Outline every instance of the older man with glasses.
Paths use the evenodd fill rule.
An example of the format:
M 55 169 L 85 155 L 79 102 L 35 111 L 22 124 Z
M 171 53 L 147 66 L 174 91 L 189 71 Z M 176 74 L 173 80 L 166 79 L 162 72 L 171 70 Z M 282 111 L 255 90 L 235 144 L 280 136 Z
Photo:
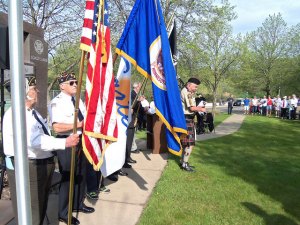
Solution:
M 58 77 L 58 81 L 61 91 L 51 102 L 49 107 L 52 125 L 53 129 L 57 135 L 58 138 L 64 138 L 70 136 L 72 133 L 73 129 L 75 102 L 75 95 L 77 91 L 77 81 L 75 75 L 72 73 L 63 73 Z M 82 149 L 82 145 L 81 143 L 77 145 L 75 163 L 76 161 L 75 173 L 73 211 L 87 213 L 91 213 L 95 211 L 94 208 L 86 206 L 83 202 L 84 201 L 86 182 L 86 165 L 87 161 Z M 70 148 L 63 152 L 58 150 L 57 154 L 59 165 L 59 169 L 62 176 L 59 191 L 59 210 L 58 215 L 60 221 L 67 223 L 68 212 L 70 176 L 71 154 L 71 148 Z M 85 112 L 85 108 L 83 102 L 80 100 L 79 106 L 77 128 L 77 134 L 82 134 L 83 120 Z M 72 224 L 79 224 L 80 222 L 74 217 L 72 217 Z
M 25 105 L 26 109 L 25 113 L 26 123 L 27 145 L 27 150 L 29 170 L 31 200 L 32 216 L 32 225 L 42 225 L 46 214 L 48 200 L 48 196 L 51 184 L 52 177 L 55 165 L 54 164 L 54 156 L 51 151 L 56 150 L 62 150 L 62 152 L 69 147 L 76 146 L 79 141 L 79 137 L 77 134 L 69 136 L 63 139 L 54 138 L 50 134 L 47 123 L 42 117 L 34 108 L 38 100 L 38 95 L 39 91 L 36 87 L 36 82 L 35 77 L 29 80 L 27 87 Z M 3 129 L 4 151 L 6 155 L 7 170 L 14 212 L 17 213 L 17 207 L 15 175 L 14 166 L 15 162 L 14 153 L 19 149 L 15 149 L 13 141 L 14 137 L 12 126 L 13 117 L 12 116 L 12 110 L 10 107 L 4 115 L 3 124 Z M 16 224 L 23 224 L 22 221 L 18 223 L 18 219 L 16 215 Z

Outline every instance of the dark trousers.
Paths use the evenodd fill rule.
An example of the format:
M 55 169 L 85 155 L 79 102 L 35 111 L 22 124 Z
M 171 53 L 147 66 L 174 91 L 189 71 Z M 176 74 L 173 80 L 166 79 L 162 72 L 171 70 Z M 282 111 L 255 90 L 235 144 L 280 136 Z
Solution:
M 54 170 L 55 165 L 54 164 L 53 158 L 47 162 L 41 164 L 37 164 L 35 160 L 29 160 L 29 175 L 30 189 L 31 199 L 32 221 L 32 225 L 42 225 L 45 217 L 47 208 L 49 191 L 51 186 L 51 181 Z M 17 225 L 22 223 L 18 223 L 17 212 L 16 186 L 15 179 L 15 171 L 13 170 L 7 169 L 7 172 L 9 181 L 9 185 L 11 193 L 11 198 L 16 219 Z
M 134 137 L 135 129 L 136 123 L 135 125 L 136 117 L 137 117 L 136 113 L 133 113 L 132 115 L 132 119 L 127 128 L 127 136 L 126 143 L 126 147 L 125 164 L 131 157 L 131 150 Z
M 59 164 L 59 168 L 61 175 L 61 179 L 59 191 L 59 204 L 58 217 L 66 219 L 68 214 L 69 195 L 70 177 L 71 155 L 71 148 L 67 148 L 62 151 L 57 151 L 57 155 Z M 76 150 L 75 157 L 75 165 L 74 182 L 73 205 L 73 209 L 79 209 L 83 207 L 83 203 L 85 194 L 86 180 L 86 165 L 87 161 L 83 151 Z
M 266 106 L 262 106 L 262 115 L 266 116 L 267 108 Z
M 281 108 L 281 117 L 283 118 L 287 117 L 287 110 L 289 109 L 285 108 Z
M 291 118 L 289 119 L 296 119 L 296 107 L 292 107 L 292 109 L 290 113 L 291 113 Z
M 230 104 L 228 107 L 228 114 L 232 114 L 232 108 L 233 108 Z
M 197 125 L 196 132 L 197 134 L 201 134 L 205 132 L 204 125 L 204 113 L 203 115 L 199 115 L 199 113 L 197 113 Z
M 98 190 L 100 183 L 100 179 L 101 181 L 102 184 L 103 182 L 103 176 L 101 179 L 101 171 L 95 171 L 93 168 L 92 163 L 91 165 L 88 161 L 86 164 L 86 178 L 87 192 L 96 192 Z

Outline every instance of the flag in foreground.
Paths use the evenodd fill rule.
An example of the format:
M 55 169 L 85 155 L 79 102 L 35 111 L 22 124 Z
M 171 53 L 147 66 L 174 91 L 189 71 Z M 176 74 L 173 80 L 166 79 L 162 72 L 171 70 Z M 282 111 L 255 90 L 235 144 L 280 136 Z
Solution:
M 131 64 L 126 59 L 122 57 L 121 58 L 118 71 L 115 82 L 117 107 L 117 112 L 118 134 L 118 140 L 110 145 L 108 147 L 105 152 L 103 163 L 101 167 L 101 171 L 103 176 L 105 177 L 122 168 L 125 162 L 126 144 L 127 134 L 126 134 L 129 121 L 129 106 L 131 105 L 130 100 Z
M 80 48 L 88 52 L 88 65 L 86 81 L 86 102 L 87 112 L 84 123 L 83 142 L 83 149 L 89 162 L 93 164 L 95 170 L 99 170 L 103 160 L 105 149 L 110 141 L 117 141 L 117 122 L 116 105 L 114 81 L 110 40 L 110 30 L 108 18 L 108 9 L 107 2 L 104 0 L 104 6 L 100 5 L 99 0 L 86 0 L 86 9 L 82 34 Z M 101 15 L 101 10 L 103 11 L 103 15 Z
M 181 155 L 180 134 L 187 134 L 185 120 L 181 103 L 180 95 L 176 76 L 176 72 L 172 62 L 168 37 L 159 1 L 153 0 L 137 0 L 132 10 L 122 35 L 117 46 L 116 52 L 123 56 L 135 66 L 141 74 L 150 79 L 152 82 L 153 95 L 156 108 L 156 113 L 167 127 L 166 137 L 169 151 L 177 155 Z

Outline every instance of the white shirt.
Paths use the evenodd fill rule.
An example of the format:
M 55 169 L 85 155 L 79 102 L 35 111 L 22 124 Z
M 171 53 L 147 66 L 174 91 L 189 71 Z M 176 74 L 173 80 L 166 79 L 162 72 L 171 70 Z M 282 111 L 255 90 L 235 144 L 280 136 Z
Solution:
M 252 105 L 255 106 L 259 105 L 258 104 L 258 99 L 254 99 L 253 97 L 252 101 Z
M 33 115 L 32 110 L 26 108 L 26 124 L 27 144 L 28 158 L 35 159 L 42 159 L 51 157 L 54 155 L 50 151 L 54 150 L 65 149 L 66 139 L 57 139 L 51 136 L 45 135 L 41 124 L 37 121 Z M 4 153 L 8 156 L 14 156 L 14 149 L 15 151 L 13 140 L 14 140 L 13 129 L 12 120 L 13 122 L 12 114 L 12 110 L 10 107 L 6 112 L 3 119 L 3 141 Z M 42 121 L 50 134 L 47 124 L 40 114 L 36 111 L 41 123 Z
M 148 111 L 150 114 L 155 114 L 155 109 L 156 109 L 154 101 L 151 101 L 150 103 L 150 107 Z
M 290 101 L 291 105 L 296 107 L 298 102 L 298 99 L 297 98 L 294 98 L 290 99 Z
M 51 102 L 49 108 L 49 112 L 51 123 L 51 124 L 56 123 L 74 124 L 74 106 L 72 102 L 72 96 L 66 94 L 62 92 L 56 96 Z M 80 99 L 79 106 L 79 108 L 84 117 L 85 114 L 85 108 L 83 103 Z M 73 133 L 72 129 L 70 131 L 62 133 L 58 133 L 61 135 L 69 135 Z M 77 129 L 77 134 L 81 134 L 83 129 L 79 128 L 81 129 Z
M 267 100 L 268 99 L 264 98 L 259 102 L 263 105 L 262 106 L 266 107 L 267 105 Z
M 149 102 L 145 99 L 141 101 L 141 105 L 143 108 L 148 107 L 150 106 Z

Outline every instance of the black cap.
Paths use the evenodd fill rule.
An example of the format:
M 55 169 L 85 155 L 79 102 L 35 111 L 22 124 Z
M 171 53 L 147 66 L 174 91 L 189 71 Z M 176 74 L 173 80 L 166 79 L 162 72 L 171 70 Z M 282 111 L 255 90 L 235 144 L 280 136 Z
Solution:
M 57 79 L 59 84 L 60 84 L 67 81 L 72 80 L 76 80 L 75 73 L 68 73 L 64 72 L 60 74 Z
M 199 79 L 195 78 L 189 78 L 188 83 L 195 83 L 193 84 L 199 85 L 201 83 Z

